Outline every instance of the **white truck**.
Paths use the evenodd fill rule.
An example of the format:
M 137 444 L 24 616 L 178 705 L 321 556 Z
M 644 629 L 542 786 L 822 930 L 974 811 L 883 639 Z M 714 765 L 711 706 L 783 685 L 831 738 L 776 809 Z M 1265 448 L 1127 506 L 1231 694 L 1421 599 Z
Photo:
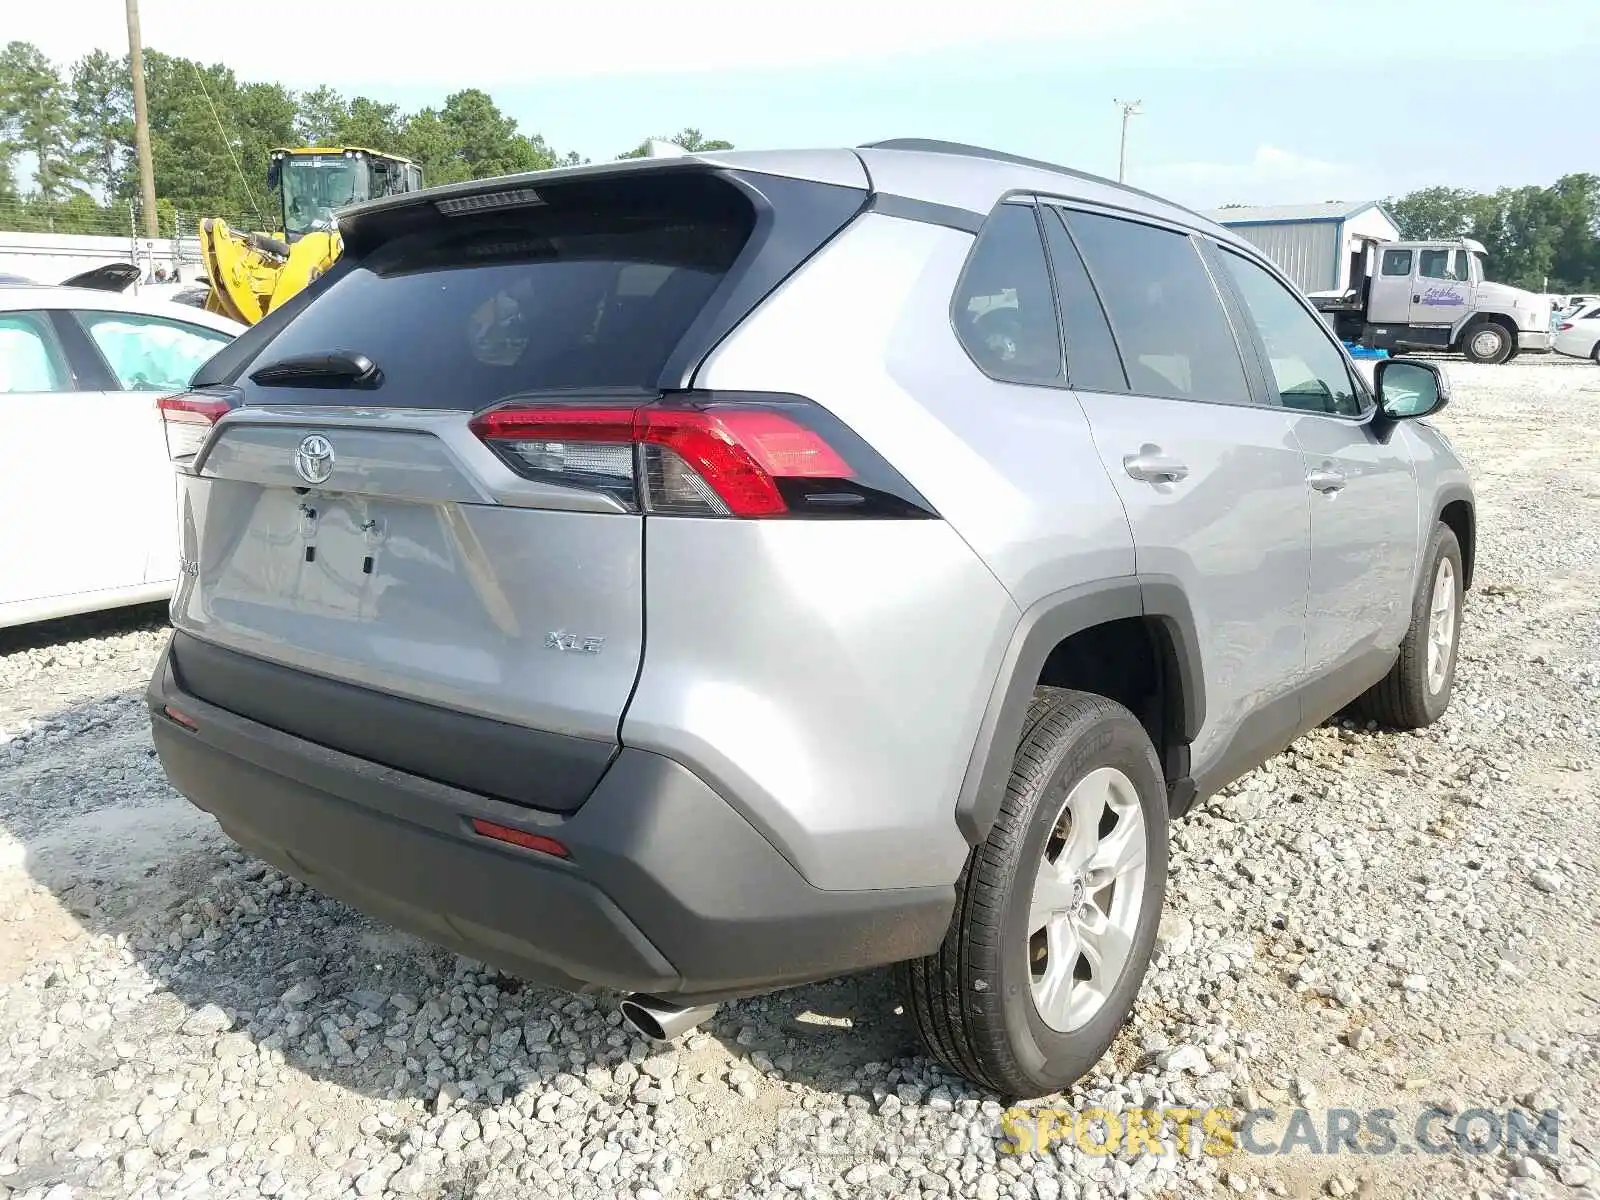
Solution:
M 1485 279 L 1485 246 L 1471 239 L 1369 243 L 1360 254 L 1364 261 L 1350 274 L 1355 286 L 1346 291 L 1311 293 L 1309 297 L 1342 340 L 1389 351 L 1428 350 L 1459 352 L 1475 363 L 1503 363 L 1524 351 L 1550 352 L 1553 339 L 1552 309 L 1548 298 Z

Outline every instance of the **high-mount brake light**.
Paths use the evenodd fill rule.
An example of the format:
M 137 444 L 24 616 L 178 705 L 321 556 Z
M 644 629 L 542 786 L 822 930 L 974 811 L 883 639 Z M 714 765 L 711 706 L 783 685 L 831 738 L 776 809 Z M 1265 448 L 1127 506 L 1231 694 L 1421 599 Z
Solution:
M 897 474 L 829 414 L 799 397 L 743 396 L 642 403 L 513 403 L 481 413 L 472 422 L 473 431 L 517 473 L 539 481 L 606 492 L 630 509 L 658 515 L 749 518 L 793 516 L 932 516 L 927 504 Z
M 191 393 L 159 397 L 156 406 L 162 417 L 169 456 L 174 463 L 191 462 L 205 442 L 216 422 L 233 407 L 227 400 Z

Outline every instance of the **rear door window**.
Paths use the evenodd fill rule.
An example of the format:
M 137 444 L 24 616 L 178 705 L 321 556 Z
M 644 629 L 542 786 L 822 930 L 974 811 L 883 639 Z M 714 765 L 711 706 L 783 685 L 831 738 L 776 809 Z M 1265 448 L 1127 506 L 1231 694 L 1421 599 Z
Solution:
M 1065 217 L 1110 320 L 1132 392 L 1142 395 L 1217 402 L 1249 403 L 1252 399 L 1237 341 L 1222 301 L 1192 240 L 1184 234 L 1113 217 L 1074 211 Z
M 1412 250 L 1387 250 L 1383 252 L 1381 263 L 1381 273 L 1386 276 L 1410 277 L 1412 270 Z
M 186 388 L 200 366 L 233 339 L 226 333 L 185 322 L 141 314 L 109 311 L 76 311 L 74 316 L 107 361 L 120 388 L 130 391 L 176 391 Z
M 549 210 L 528 208 L 481 216 L 435 217 L 370 251 L 334 280 L 269 342 L 244 371 L 300 355 L 347 349 L 368 356 L 384 374 L 377 398 L 383 405 L 475 410 L 517 393 L 593 388 L 646 389 L 657 386 L 664 364 L 726 276 L 749 237 L 752 215 L 747 202 L 730 188 L 721 187 L 638 212 L 627 207 Z M 293 403 L 352 404 L 351 394 L 334 389 L 296 388 Z

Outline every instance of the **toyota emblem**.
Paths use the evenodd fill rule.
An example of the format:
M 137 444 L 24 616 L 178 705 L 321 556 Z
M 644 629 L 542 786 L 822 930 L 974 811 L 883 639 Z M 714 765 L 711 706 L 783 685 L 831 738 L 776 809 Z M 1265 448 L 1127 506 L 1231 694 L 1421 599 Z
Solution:
M 307 484 L 318 485 L 326 482 L 331 475 L 335 464 L 335 455 L 332 445 L 326 437 L 316 434 L 305 437 L 300 443 L 294 454 L 294 465 L 297 473 Z

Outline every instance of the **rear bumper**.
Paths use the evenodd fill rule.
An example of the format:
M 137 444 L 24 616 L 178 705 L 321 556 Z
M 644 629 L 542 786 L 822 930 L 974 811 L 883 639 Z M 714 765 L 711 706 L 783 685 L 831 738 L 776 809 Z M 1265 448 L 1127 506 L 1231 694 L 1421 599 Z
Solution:
M 1547 331 L 1518 331 L 1518 347 L 1519 351 L 1542 352 L 1549 352 L 1553 347 L 1554 335 Z
M 156 749 L 171 782 L 198 807 L 213 814 L 234 841 L 291 875 L 382 920 L 530 981 L 574 991 L 598 986 L 708 1003 L 929 954 L 943 939 L 953 908 L 954 886 L 840 892 L 816 890 L 726 802 L 688 769 L 662 756 L 624 748 L 579 811 L 565 818 L 494 800 L 329 749 L 239 716 L 185 693 L 168 646 L 148 690 Z M 571 852 L 567 861 L 485 839 L 470 829 L 474 816 L 558 838 Z M 169 703 L 197 723 L 191 731 L 162 714 Z

